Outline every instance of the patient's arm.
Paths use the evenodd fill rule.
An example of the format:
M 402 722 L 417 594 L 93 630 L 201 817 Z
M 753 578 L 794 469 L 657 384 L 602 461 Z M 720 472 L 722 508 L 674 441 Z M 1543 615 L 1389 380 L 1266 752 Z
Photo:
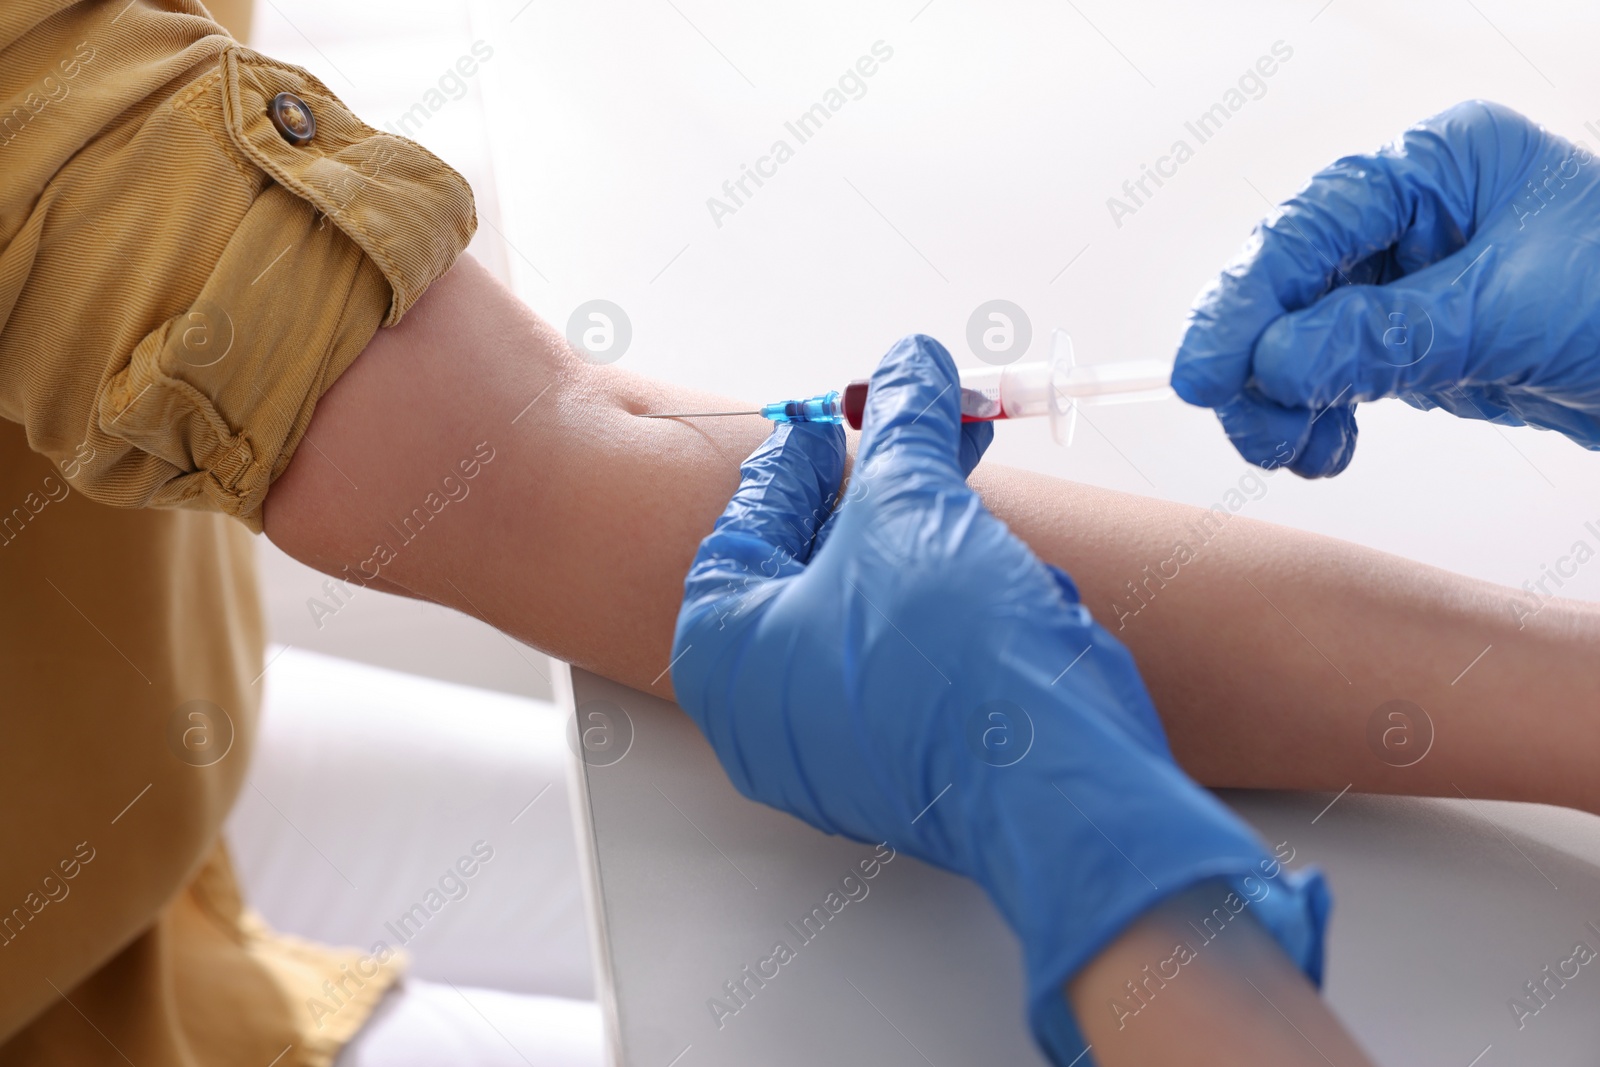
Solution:
M 381 331 L 320 402 L 303 446 L 266 500 L 266 533 L 290 554 L 333 575 L 378 569 L 380 586 L 457 607 L 557 656 L 637 687 L 670 696 L 669 649 L 684 576 L 697 545 L 736 488 L 738 464 L 768 433 L 757 417 L 676 422 L 633 418 L 634 411 L 724 409 L 729 401 L 577 359 L 561 337 L 466 257 L 393 328 Z M 1211 785 L 1418 793 L 1523 799 L 1600 809 L 1600 792 L 1584 756 L 1600 748 L 1600 612 L 1591 605 L 1552 601 L 1519 630 L 1509 591 L 1346 543 L 1233 517 L 1165 586 L 1149 581 L 1146 605 L 1120 628 L 1113 603 L 1165 559 L 1201 511 L 1001 468 L 981 468 L 973 480 L 991 507 L 1043 556 L 1074 574 L 1090 609 L 1133 649 L 1183 766 Z M 1391 768 L 1368 746 L 1367 720 L 1380 705 L 1398 697 L 1425 707 L 1437 732 L 1430 752 L 1414 767 Z M 382 541 L 394 557 L 373 556 Z

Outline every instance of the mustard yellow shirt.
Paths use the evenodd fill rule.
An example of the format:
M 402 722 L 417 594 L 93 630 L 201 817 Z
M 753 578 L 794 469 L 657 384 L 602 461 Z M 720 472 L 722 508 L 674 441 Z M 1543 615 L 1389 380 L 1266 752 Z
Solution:
M 382 325 L 393 324 L 458 255 L 476 227 L 471 192 L 458 174 L 414 143 L 364 125 L 313 75 L 245 48 L 192 0 L 5 0 L 0 5 L 0 725 L 0 811 L 5 812 L 0 880 L 0 1066 L 130 1062 L 141 1067 L 323 1067 L 358 1027 L 396 973 L 393 959 L 356 984 L 351 967 L 374 967 L 361 949 L 332 950 L 270 933 L 241 904 L 218 829 L 242 785 L 255 731 L 264 634 L 249 545 L 272 481 L 287 466 L 321 396 Z M 341 990 L 339 1012 L 326 1013 L 326 980 Z

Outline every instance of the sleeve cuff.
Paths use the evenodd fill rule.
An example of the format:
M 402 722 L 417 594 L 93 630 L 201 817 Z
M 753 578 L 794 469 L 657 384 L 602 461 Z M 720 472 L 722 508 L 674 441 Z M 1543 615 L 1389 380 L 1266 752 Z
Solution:
M 30 221 L 33 265 L 7 330 L 19 370 L 17 406 L 34 448 L 53 459 L 76 488 L 100 502 L 126 507 L 180 507 L 224 511 L 259 533 L 267 488 L 289 463 L 321 396 L 360 354 L 380 326 L 393 325 L 458 257 L 477 227 L 471 190 L 459 174 L 414 142 L 367 127 L 311 74 L 229 42 L 172 96 L 125 113 L 63 163 Z M 280 92 L 300 96 L 315 117 L 315 135 L 302 145 L 288 142 L 269 118 L 269 103 Z

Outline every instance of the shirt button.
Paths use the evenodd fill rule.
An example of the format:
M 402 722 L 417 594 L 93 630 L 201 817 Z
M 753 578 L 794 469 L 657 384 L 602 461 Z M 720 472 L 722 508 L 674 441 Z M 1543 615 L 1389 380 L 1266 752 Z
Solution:
M 285 140 L 292 145 L 300 145 L 311 141 L 315 134 L 316 126 L 314 115 L 308 105 L 299 97 L 291 93 L 283 92 L 273 97 L 269 104 L 268 113 L 274 125 Z

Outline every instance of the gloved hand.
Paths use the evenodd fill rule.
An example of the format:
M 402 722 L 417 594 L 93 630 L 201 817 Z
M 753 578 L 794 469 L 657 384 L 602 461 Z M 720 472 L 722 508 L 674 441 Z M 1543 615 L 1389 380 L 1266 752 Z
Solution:
M 986 889 L 1025 946 L 1034 1033 L 1060 1064 L 1084 1050 L 1061 986 L 1138 915 L 1167 896 L 1212 877 L 1254 882 L 1254 914 L 1315 981 L 1319 978 L 1326 897 L 1320 878 L 1282 873 L 1247 826 L 1178 769 L 1128 650 L 1090 617 L 1068 575 L 1043 563 L 990 512 L 964 481 L 993 435 L 989 423 L 961 424 L 956 369 L 946 349 L 927 337 L 911 337 L 896 344 L 872 377 L 860 454 L 848 492 L 836 509 L 844 458 L 843 432 L 835 426 L 783 425 L 743 465 L 741 485 L 692 564 L 676 629 L 672 675 L 679 703 L 699 724 L 738 790 L 830 832 L 880 842 L 975 879 Z
M 1600 272 L 1600 167 L 1591 154 L 1499 105 L 1473 100 L 1422 122 L 1376 154 L 1343 158 L 1318 174 L 1283 206 L 1280 217 L 1258 227 L 1240 257 L 1196 299 L 1178 355 L 1172 383 L 1184 400 L 1216 409 L 1227 433 L 1246 458 L 1268 467 L 1284 464 L 1310 478 L 1336 474 L 1347 466 L 1356 443 L 1355 403 L 1395 395 L 1422 409 L 1441 407 L 1461 416 L 1559 430 L 1586 448 L 1600 448 L 1600 305 L 1594 283 Z

